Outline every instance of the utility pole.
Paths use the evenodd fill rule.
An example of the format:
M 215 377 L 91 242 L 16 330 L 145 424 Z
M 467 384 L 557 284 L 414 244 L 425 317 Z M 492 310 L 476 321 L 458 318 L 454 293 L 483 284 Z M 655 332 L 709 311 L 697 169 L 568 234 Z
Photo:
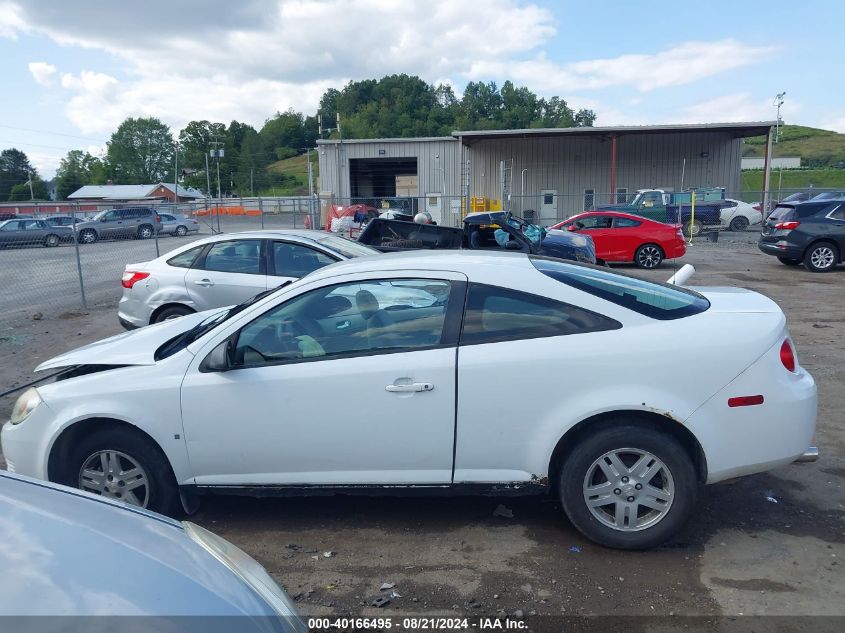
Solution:
M 775 143 L 779 142 L 779 130 L 781 123 L 781 110 L 786 92 L 785 91 L 777 94 L 774 100 L 773 105 L 775 105 L 777 109 L 776 128 Z
M 174 187 L 175 191 L 174 196 L 174 204 L 178 204 L 179 200 L 178 189 L 178 149 L 179 145 L 178 138 L 175 142 L 175 147 L 174 170 Z
M 207 195 L 211 197 L 212 191 L 211 193 L 210 176 L 208 158 L 208 154 L 206 154 L 205 159 L 206 168 L 207 182 Z
M 250 183 L 251 197 L 254 197 L 254 191 L 253 180 L 254 168 L 250 167 Z
M 218 233 L 221 232 L 220 225 L 220 205 L 222 201 L 220 174 L 220 158 L 224 156 L 224 149 L 218 146 L 225 144 L 223 142 L 219 142 L 215 140 L 211 142 L 214 148 L 209 151 L 209 154 L 217 159 L 217 185 L 218 191 L 217 214 L 217 223 Z
M 31 196 L 31 200 L 34 200 L 33 184 L 32 181 L 33 175 L 30 171 L 29 176 L 28 183 L 30 191 Z

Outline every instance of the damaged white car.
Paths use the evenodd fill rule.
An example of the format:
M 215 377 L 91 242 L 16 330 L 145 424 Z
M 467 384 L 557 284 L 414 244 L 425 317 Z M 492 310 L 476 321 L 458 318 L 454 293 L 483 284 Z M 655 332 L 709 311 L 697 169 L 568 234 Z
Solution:
M 42 363 L 38 370 L 63 369 L 52 381 L 22 393 L 1 435 L 9 470 L 63 483 L 168 513 L 195 508 L 199 493 L 276 494 L 313 490 L 362 491 L 392 487 L 434 492 L 555 492 L 574 525 L 592 540 L 616 548 L 648 548 L 671 538 L 693 512 L 701 485 L 765 470 L 815 456 L 816 386 L 798 362 L 782 310 L 764 295 L 736 288 L 685 288 L 639 280 L 601 268 L 522 254 L 410 252 L 337 263 L 234 308 L 190 315 L 97 342 Z

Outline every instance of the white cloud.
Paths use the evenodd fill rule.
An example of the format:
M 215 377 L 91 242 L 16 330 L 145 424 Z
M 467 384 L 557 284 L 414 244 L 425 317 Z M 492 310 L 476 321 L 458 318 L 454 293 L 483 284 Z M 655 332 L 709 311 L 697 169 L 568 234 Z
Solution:
M 26 23 L 22 16 L 22 11 L 19 6 L 11 2 L 0 2 L 0 37 L 13 40 L 17 39 L 18 33 L 27 30 Z
M 654 54 L 630 54 L 612 58 L 557 64 L 542 53 L 527 61 L 517 61 L 502 59 L 475 61 L 464 74 L 468 78 L 480 76 L 507 78 L 530 86 L 537 91 L 556 94 L 623 86 L 630 86 L 642 92 L 648 92 L 658 88 L 685 85 L 730 70 L 755 63 L 771 55 L 775 50 L 771 47 L 753 47 L 731 39 L 708 42 L 687 42 Z
M 56 67 L 51 64 L 44 62 L 29 62 L 28 68 L 34 79 L 37 83 L 43 86 L 51 86 L 54 81 L 54 77 L 56 73 Z
M 818 123 L 818 127 L 823 129 L 835 131 L 841 133 L 845 133 L 845 114 L 839 112 L 828 116 L 827 116 Z
M 774 121 L 777 116 L 777 111 L 771 99 L 758 99 L 746 92 L 740 92 L 726 95 L 685 107 L 678 123 L 726 122 L 747 121 Z M 801 108 L 801 104 L 795 100 L 785 102 L 780 114 L 787 123 L 794 118 Z

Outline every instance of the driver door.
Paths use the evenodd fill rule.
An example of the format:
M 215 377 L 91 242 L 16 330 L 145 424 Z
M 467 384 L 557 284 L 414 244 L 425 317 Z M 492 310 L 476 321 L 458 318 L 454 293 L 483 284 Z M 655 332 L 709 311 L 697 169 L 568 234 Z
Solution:
M 367 278 L 311 288 L 231 327 L 199 352 L 182 385 L 182 415 L 187 448 L 197 485 L 310 485 L 450 484 L 452 478 L 456 393 L 456 349 L 466 278 L 458 273 L 437 273 L 435 278 L 416 271 L 412 278 L 389 278 L 374 272 Z M 200 362 L 231 336 L 233 368 L 227 371 L 200 371 Z

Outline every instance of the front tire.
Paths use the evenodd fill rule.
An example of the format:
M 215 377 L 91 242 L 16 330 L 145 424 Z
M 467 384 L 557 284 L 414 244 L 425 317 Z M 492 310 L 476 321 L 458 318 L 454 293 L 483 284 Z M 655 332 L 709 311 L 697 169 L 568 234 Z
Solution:
M 562 505 L 571 522 L 586 537 L 604 546 L 622 549 L 646 549 L 658 546 L 674 536 L 689 518 L 697 501 L 699 485 L 692 458 L 680 442 L 670 435 L 650 428 L 628 424 L 603 428 L 585 437 L 569 453 L 561 468 L 559 490 Z
M 742 232 L 746 230 L 749 225 L 749 221 L 746 217 L 742 216 L 737 216 L 731 220 L 729 227 L 731 231 L 738 232 Z
M 782 263 L 789 266 L 796 266 L 801 264 L 803 260 L 794 258 L 782 257 L 776 257 Z
M 49 248 L 59 246 L 60 240 L 58 236 L 54 234 L 50 234 L 45 237 L 44 246 Z
M 173 516 L 181 512 L 181 504 L 177 485 L 169 463 L 158 447 L 144 435 L 118 426 L 99 430 L 85 436 L 70 449 L 66 468 L 60 482 L 66 485 Z
M 839 261 L 839 253 L 835 245 L 829 242 L 819 242 L 811 246 L 806 252 L 804 258 L 804 264 L 809 271 L 816 272 L 827 272 L 833 269 Z
M 637 266 L 644 269 L 653 269 L 658 267 L 662 262 L 664 258 L 664 254 L 661 248 L 655 244 L 644 244 L 639 247 L 635 254 L 634 260 Z

